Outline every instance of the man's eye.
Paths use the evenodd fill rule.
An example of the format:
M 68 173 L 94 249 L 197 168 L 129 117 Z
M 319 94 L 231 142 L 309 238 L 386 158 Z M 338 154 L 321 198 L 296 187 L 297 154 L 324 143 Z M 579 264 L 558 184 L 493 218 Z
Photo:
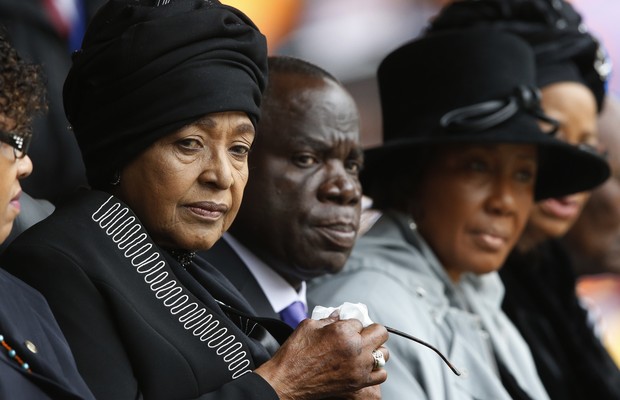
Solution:
M 352 160 L 349 160 L 345 165 L 346 170 L 351 173 L 358 174 L 361 170 L 362 166 L 360 162 Z
M 293 158 L 293 162 L 297 165 L 301 167 L 309 167 L 314 165 L 318 163 L 318 162 L 317 158 L 309 154 L 302 154 L 298 155 Z

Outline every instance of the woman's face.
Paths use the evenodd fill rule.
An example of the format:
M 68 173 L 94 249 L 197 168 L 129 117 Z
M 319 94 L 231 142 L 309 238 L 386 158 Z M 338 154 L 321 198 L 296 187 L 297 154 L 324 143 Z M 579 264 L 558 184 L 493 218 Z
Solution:
M 617 131 L 620 124 L 620 100 L 610 96 L 605 101 L 604 108 L 598 119 L 598 125 L 601 143 L 608 152 L 608 160 L 611 171 L 611 177 L 603 184 L 593 190 L 590 198 L 579 218 L 567 233 L 564 238 L 570 252 L 576 262 L 575 266 L 579 274 L 613 273 L 620 274 L 620 138 Z
M 429 244 L 453 281 L 458 281 L 463 272 L 482 274 L 497 270 L 501 265 L 521 234 L 533 203 L 533 195 L 537 164 L 537 154 L 535 145 L 521 145 L 507 144 L 485 145 L 468 144 L 440 147 L 425 173 L 411 205 L 411 213 L 421 234 Z
M 574 145 L 583 144 L 594 146 L 598 145 L 597 122 L 597 108 L 594 96 L 586 86 L 575 82 L 562 82 L 546 86 L 542 90 L 542 107 L 545 113 L 561 123 L 557 134 L 558 138 Z M 548 199 L 538 202 L 533 209 L 524 236 L 524 241 L 534 243 L 551 238 L 563 236 L 576 221 L 589 197 L 589 191 L 559 198 Z
M 133 209 L 157 244 L 168 248 L 194 250 L 210 248 L 230 226 L 240 207 L 243 191 L 248 179 L 247 156 L 255 135 L 254 127 L 245 113 L 239 112 L 212 113 L 197 122 L 157 141 L 121 171 L 121 182 L 114 193 Z
M 10 233 L 15 219 L 20 211 L 19 197 L 21 193 L 21 188 L 18 180 L 27 177 L 32 171 L 32 163 L 28 155 L 20 159 L 16 159 L 11 146 L 0 141 L 0 244 L 6 239 Z M 0 114 L 0 129 L 10 131 L 15 128 L 15 123 Z

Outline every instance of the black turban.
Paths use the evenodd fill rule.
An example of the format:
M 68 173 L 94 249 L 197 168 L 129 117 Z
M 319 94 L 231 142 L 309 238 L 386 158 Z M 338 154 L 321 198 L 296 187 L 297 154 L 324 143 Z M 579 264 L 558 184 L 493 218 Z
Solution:
M 532 46 L 536 58 L 537 76 L 537 86 L 543 87 L 549 84 L 565 81 L 574 81 L 586 85 L 595 96 L 599 112 L 602 106 L 611 65 L 604 50 L 600 44 L 587 30 L 580 16 L 570 4 L 562 0 L 467 0 L 452 3 L 446 6 L 431 23 L 426 33 L 467 28 L 495 28 L 518 35 Z
M 64 85 L 64 101 L 65 111 L 80 146 L 91 186 L 101 188 L 107 186 L 115 172 L 160 138 L 176 131 L 210 113 L 233 111 L 245 112 L 255 125 L 259 119 L 260 99 L 266 83 L 267 63 L 266 40 L 249 18 L 236 9 L 211 0 L 111 0 L 99 10 L 89 25 L 81 49 L 74 54 L 73 64 Z

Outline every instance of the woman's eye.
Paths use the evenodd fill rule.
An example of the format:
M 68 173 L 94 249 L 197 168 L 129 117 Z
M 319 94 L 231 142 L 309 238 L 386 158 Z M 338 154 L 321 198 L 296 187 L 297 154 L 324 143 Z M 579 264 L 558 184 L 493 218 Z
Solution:
M 530 182 L 534 180 L 535 175 L 534 171 L 528 169 L 526 170 L 522 170 L 517 172 L 516 175 L 516 179 L 521 182 Z
M 477 172 L 485 172 L 489 170 L 489 169 L 488 165 L 484 162 L 479 160 L 476 160 L 468 162 L 467 166 L 469 170 Z
M 202 149 L 202 143 L 196 139 L 190 138 L 186 138 L 177 142 L 180 147 L 186 150 L 198 150 Z
M 318 163 L 318 162 L 317 158 L 309 154 L 302 154 L 298 155 L 293 158 L 293 162 L 298 166 L 303 167 L 309 167 L 314 165 Z
M 247 156 L 250 150 L 250 147 L 246 145 L 235 145 L 230 148 L 230 152 L 236 155 L 241 156 Z

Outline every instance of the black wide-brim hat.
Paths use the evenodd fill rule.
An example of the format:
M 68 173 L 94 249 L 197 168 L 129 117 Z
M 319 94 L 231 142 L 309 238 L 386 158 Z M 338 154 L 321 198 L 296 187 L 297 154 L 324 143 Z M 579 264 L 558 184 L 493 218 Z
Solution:
M 361 176 L 363 186 L 374 180 L 385 180 L 393 160 L 414 156 L 427 148 L 445 144 L 532 144 L 537 146 L 539 159 L 534 199 L 557 197 L 591 189 L 606 180 L 610 173 L 607 162 L 599 155 L 589 150 L 570 145 L 555 138 L 553 134 L 542 130 L 540 122 L 557 127 L 557 123 L 541 112 L 539 92 L 536 88 L 534 54 L 526 42 L 511 34 L 495 31 L 474 30 L 463 32 L 450 32 L 434 34 L 409 42 L 388 55 L 377 70 L 383 116 L 384 145 L 365 150 L 365 166 Z

